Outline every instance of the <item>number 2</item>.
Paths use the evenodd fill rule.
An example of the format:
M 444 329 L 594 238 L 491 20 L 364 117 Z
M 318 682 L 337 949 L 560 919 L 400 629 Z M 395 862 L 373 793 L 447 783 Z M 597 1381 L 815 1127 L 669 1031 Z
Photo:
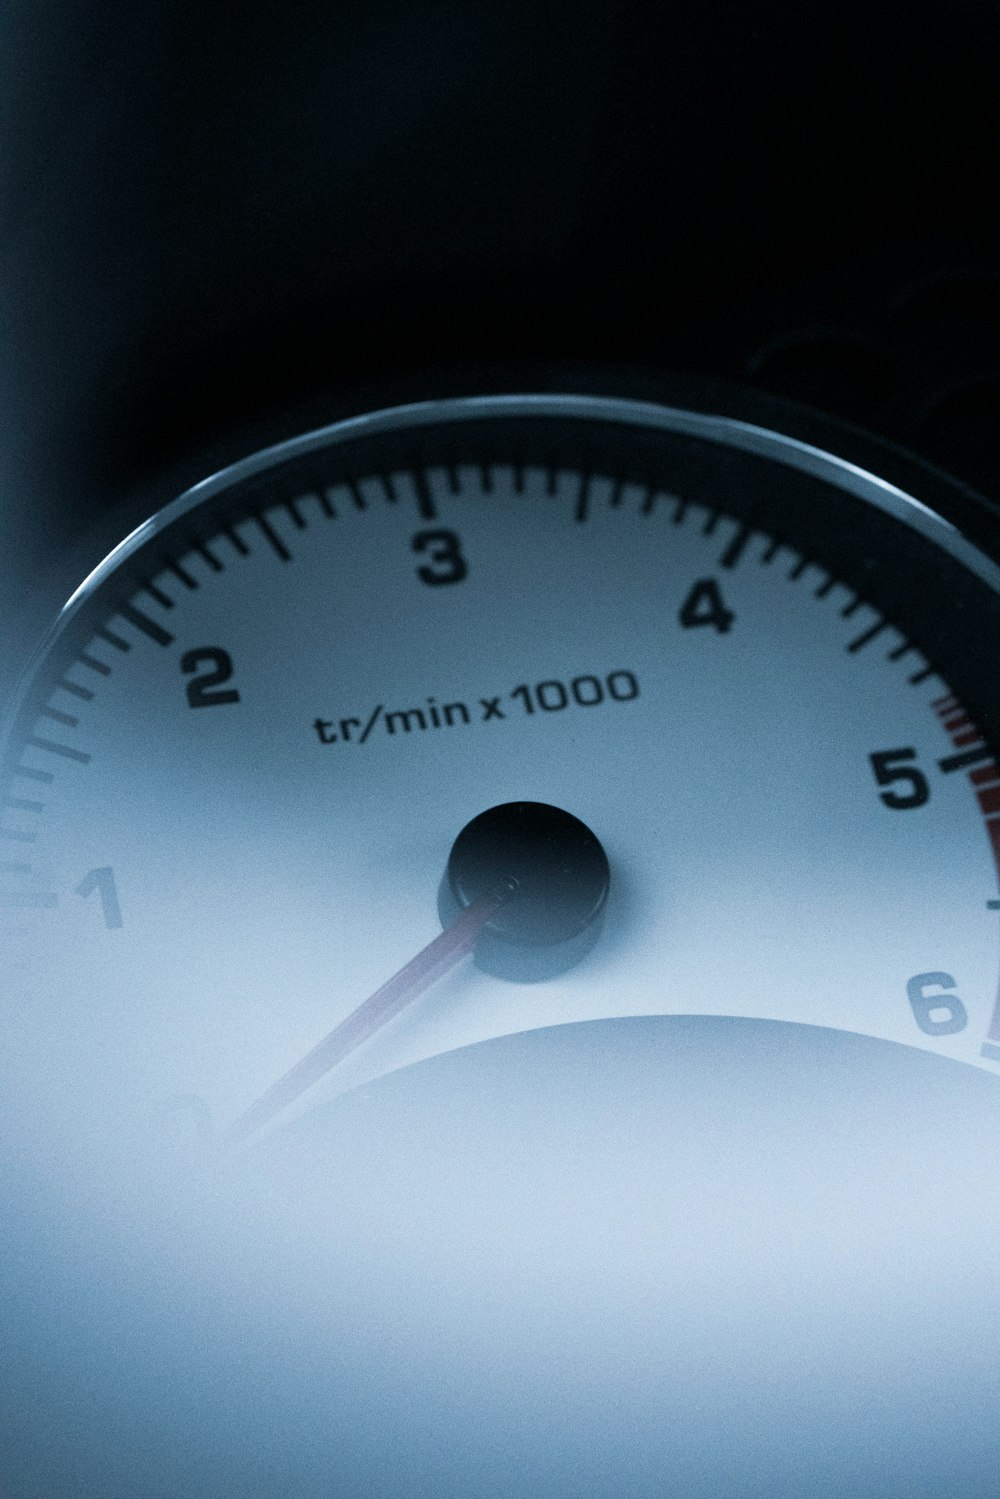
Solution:
M 234 669 L 232 659 L 226 651 L 217 647 L 200 647 L 189 651 L 182 657 L 180 665 L 182 672 L 189 675 L 196 672 L 204 664 L 210 664 L 214 669 L 194 677 L 187 685 L 186 693 L 189 706 L 195 708 L 236 703 L 240 700 L 239 692 L 234 688 L 222 688 L 221 684 L 230 681 Z

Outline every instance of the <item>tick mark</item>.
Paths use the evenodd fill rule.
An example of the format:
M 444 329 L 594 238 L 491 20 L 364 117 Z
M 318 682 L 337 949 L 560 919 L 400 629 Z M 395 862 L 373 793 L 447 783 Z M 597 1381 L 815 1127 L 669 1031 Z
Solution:
M 993 752 L 987 745 L 983 744 L 975 748 L 966 750 L 960 753 L 943 758 L 938 761 L 938 769 L 945 774 L 966 769 L 993 758 Z
M 419 514 L 424 520 L 433 520 L 437 518 L 437 512 L 426 473 L 422 468 L 416 468 L 411 471 L 416 496 Z
M 86 666 L 100 675 L 106 677 L 111 674 L 111 668 L 104 662 L 86 653 L 81 653 L 78 659 L 80 663 Z
M 857 653 L 872 641 L 887 628 L 887 621 L 881 620 L 870 627 L 854 640 L 847 645 L 846 649 L 848 653 Z
M 250 548 L 232 526 L 225 526 L 221 528 L 221 533 L 231 544 L 238 553 L 243 556 L 250 556 Z
M 581 475 L 574 514 L 575 522 L 584 523 L 588 518 L 591 483 L 591 475 Z
M 54 909 L 58 903 L 58 897 L 53 893 L 29 892 L 0 892 L 0 907 L 12 909 Z
M 68 714 L 56 709 L 47 707 L 40 710 L 39 717 L 44 717 L 68 727 L 78 727 L 79 720 L 73 715 Z
M 54 780 L 54 773 L 25 766 L 16 766 L 12 772 L 13 776 L 33 781 L 38 784 L 51 784 Z
M 68 679 L 64 678 L 57 683 L 57 687 L 67 692 L 83 701 L 91 701 L 94 697 L 93 691 L 82 686 Z
M 103 627 L 95 631 L 96 635 L 119 651 L 125 653 L 131 650 L 131 646 L 129 642 L 107 628 Z M 87 660 L 87 657 L 81 657 L 80 660 Z
M 171 560 L 167 565 L 169 570 L 183 585 L 188 591 L 193 591 L 197 590 L 199 586 L 198 582 L 182 565 L 179 561 Z
M 173 642 L 174 636 L 155 621 L 131 604 L 123 604 L 118 611 L 120 615 L 154 642 L 161 646 L 168 646 Z
M 741 559 L 752 534 L 751 526 L 743 524 L 730 541 L 720 558 L 719 565 L 724 568 L 729 569 L 735 568 Z
M 90 754 L 39 736 L 30 736 L 26 743 L 34 748 L 63 757 L 82 764 L 88 764 L 91 759 Z
M 199 542 L 193 543 L 193 549 L 197 555 L 201 557 L 212 572 L 219 573 L 224 572 L 224 565 L 214 554 L 205 543 Z
M 258 515 L 254 518 L 260 530 L 278 557 L 284 562 L 288 562 L 292 560 L 290 551 L 283 540 L 264 515 Z
M 142 585 L 144 591 L 149 594 L 154 601 L 164 609 L 169 610 L 174 608 L 174 601 L 161 589 L 154 582 L 148 581 Z

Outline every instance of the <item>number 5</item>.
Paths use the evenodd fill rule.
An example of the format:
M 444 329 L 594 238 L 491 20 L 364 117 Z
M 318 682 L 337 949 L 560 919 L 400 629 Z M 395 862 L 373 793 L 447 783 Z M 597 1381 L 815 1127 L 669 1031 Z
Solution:
M 911 747 L 871 753 L 870 760 L 878 785 L 884 787 L 903 782 L 909 789 L 905 791 L 885 790 L 880 793 L 881 799 L 886 806 L 894 810 L 906 810 L 915 809 L 927 803 L 930 797 L 930 789 L 926 776 L 917 766 L 901 763 L 916 759 L 917 751 Z

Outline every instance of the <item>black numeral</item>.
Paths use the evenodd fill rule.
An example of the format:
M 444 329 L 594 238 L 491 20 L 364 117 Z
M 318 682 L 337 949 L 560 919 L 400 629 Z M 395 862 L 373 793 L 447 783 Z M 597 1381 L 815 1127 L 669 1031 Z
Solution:
M 715 579 L 702 579 L 695 583 L 679 611 L 679 621 L 683 628 L 710 626 L 720 633 L 727 633 L 731 628 L 736 616 L 724 603 L 719 585 Z
M 910 747 L 872 753 L 869 757 L 878 786 L 887 787 L 900 783 L 906 787 L 906 791 L 884 790 L 879 795 L 886 806 L 894 810 L 908 810 L 915 809 L 927 803 L 930 797 L 930 788 L 926 776 L 916 765 L 904 763 L 916 759 L 917 751 Z
M 188 651 L 181 659 L 181 672 L 189 675 L 196 672 L 204 665 L 210 665 L 212 669 L 194 677 L 187 685 L 186 692 L 190 707 L 197 708 L 230 704 L 241 701 L 239 693 L 235 688 L 222 688 L 232 677 L 234 669 L 232 659 L 225 650 L 215 647 L 202 647 Z
M 439 586 L 458 583 L 468 575 L 468 565 L 462 553 L 460 539 L 455 532 L 445 529 L 426 529 L 415 534 L 411 542 L 411 550 L 416 553 L 428 555 L 428 562 L 417 568 L 417 575 L 427 586 Z

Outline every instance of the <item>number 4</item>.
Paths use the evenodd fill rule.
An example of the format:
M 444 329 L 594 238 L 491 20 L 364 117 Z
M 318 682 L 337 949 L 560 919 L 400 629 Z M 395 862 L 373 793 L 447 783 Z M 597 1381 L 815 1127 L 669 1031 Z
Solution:
M 708 578 L 695 583 L 679 612 L 679 623 L 685 628 L 712 626 L 718 633 L 727 633 L 731 628 L 736 615 L 724 603 L 718 581 Z

